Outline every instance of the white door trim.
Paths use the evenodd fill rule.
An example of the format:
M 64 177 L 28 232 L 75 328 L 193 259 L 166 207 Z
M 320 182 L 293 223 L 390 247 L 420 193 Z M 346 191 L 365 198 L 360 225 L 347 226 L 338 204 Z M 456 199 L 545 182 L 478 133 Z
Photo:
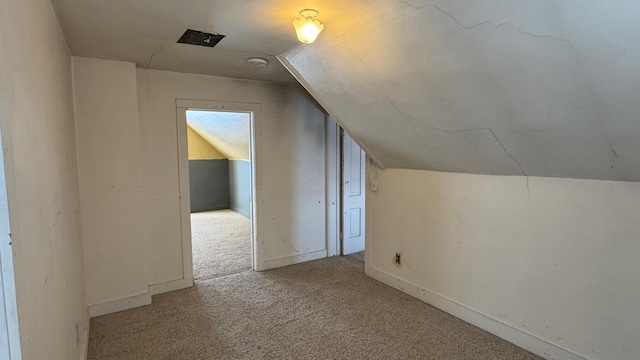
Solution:
M 261 170 L 262 162 L 262 150 L 261 103 L 248 103 L 201 100 L 176 99 L 177 123 L 177 137 L 180 198 L 181 228 L 184 279 L 193 280 L 193 267 L 191 235 L 189 178 L 188 167 L 186 110 L 208 110 L 238 112 L 246 112 L 251 114 L 250 121 L 251 186 L 252 196 L 251 208 L 252 218 L 252 268 L 257 271 L 266 270 L 265 257 L 265 246 L 261 230 L 262 218 L 261 210 L 262 188 Z
M 340 237 L 341 229 L 341 197 L 340 193 L 341 189 L 340 183 L 341 173 L 340 132 L 340 127 L 332 116 L 327 115 L 326 124 L 326 142 L 325 146 L 326 150 L 326 205 L 327 211 L 326 215 L 327 221 L 327 248 L 328 252 L 327 256 L 333 256 L 340 255 L 341 241 Z
M 22 358 L 21 353 L 17 303 L 15 278 L 10 230 L 10 222 L 5 171 L 4 156 L 0 153 L 0 359 L 18 360 Z M 0 149 L 2 146 L 2 141 L 0 138 Z

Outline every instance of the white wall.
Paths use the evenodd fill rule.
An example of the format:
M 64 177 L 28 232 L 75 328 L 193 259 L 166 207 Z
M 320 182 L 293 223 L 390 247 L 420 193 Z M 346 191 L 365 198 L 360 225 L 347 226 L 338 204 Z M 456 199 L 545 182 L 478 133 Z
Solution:
M 545 343 L 549 343 L 589 359 L 640 359 L 640 284 L 638 255 L 640 251 L 640 183 L 549 178 L 488 176 L 404 170 L 374 171 L 369 180 L 378 179 L 378 193 L 369 192 L 369 233 L 367 273 L 372 276 L 496 333 L 547 358 L 578 358 Z M 402 253 L 403 265 L 397 269 L 391 262 L 396 251 Z M 522 333 L 545 340 L 538 342 Z
M 140 178 L 140 144 L 139 139 L 137 89 L 135 64 L 123 62 L 73 57 L 73 66 L 79 175 L 88 305 L 92 306 L 134 296 L 148 294 L 145 270 L 145 253 L 142 189 Z M 105 311 L 92 310 L 92 316 Z
M 87 278 L 87 294 L 92 316 L 149 303 L 151 294 L 191 285 L 190 280 L 183 270 L 183 253 L 181 237 L 176 99 L 207 100 L 261 104 L 259 126 L 256 130 L 256 150 L 262 171 L 260 183 L 262 196 L 258 226 L 267 266 L 275 266 L 326 255 L 325 208 L 324 113 L 301 87 L 296 86 L 140 69 L 129 63 L 74 57 L 74 85 L 77 125 L 80 189 Z
M 71 60 L 65 42 L 49 2 L 45 0 L 3 0 L 0 4 L 0 123 L 2 134 L 15 274 L 22 358 L 26 360 L 52 359 L 61 360 L 81 358 L 88 321 L 86 303 L 81 235 L 76 153 L 76 143 L 72 99 Z M 28 41 L 17 33 L 28 26 Z
M 272 266 L 296 260 L 298 256 L 320 255 L 326 251 L 325 229 L 324 134 L 324 113 L 300 87 L 260 82 L 150 70 L 138 69 L 138 91 L 142 148 L 142 162 L 147 248 L 149 259 L 147 270 L 150 284 L 179 280 L 183 277 L 180 234 L 179 191 L 176 142 L 176 99 L 186 99 L 254 103 L 261 104 L 261 128 L 255 129 L 262 171 L 260 189 L 263 196 L 257 221 L 265 248 L 266 260 L 272 260 Z

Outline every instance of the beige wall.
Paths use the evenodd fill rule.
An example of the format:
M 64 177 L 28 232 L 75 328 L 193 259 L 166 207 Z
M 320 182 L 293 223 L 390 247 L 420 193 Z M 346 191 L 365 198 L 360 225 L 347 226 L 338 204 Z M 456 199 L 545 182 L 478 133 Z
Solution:
M 368 274 L 502 336 L 546 358 L 575 359 L 579 357 L 557 349 L 564 348 L 587 359 L 611 359 L 630 360 L 640 358 L 640 284 L 638 255 L 640 251 L 640 183 L 550 178 L 475 175 L 405 170 L 387 170 L 372 173 L 369 181 L 378 180 L 378 192 L 369 192 Z M 396 252 L 401 252 L 404 265 L 397 269 L 391 262 Z
M 142 295 L 142 303 L 149 303 L 145 265 L 145 254 L 142 187 L 140 177 L 140 138 L 138 126 L 138 107 L 135 63 L 73 57 L 73 66 L 80 192 L 88 303 L 91 307 L 91 315 L 98 315 L 106 311 L 98 306 L 107 302 Z
M 191 127 L 187 126 L 188 156 L 189 160 L 204 159 L 225 159 L 226 157 L 194 130 Z
M 71 60 L 63 37 L 49 2 L 45 0 L 3 0 L 0 4 L 0 125 L 2 129 L 12 242 L 13 246 L 20 331 L 23 360 L 68 360 L 81 358 L 88 323 L 83 264 L 76 154 L 76 141 L 72 99 Z M 22 36 L 17 36 L 16 31 L 26 26 L 29 30 L 28 41 Z

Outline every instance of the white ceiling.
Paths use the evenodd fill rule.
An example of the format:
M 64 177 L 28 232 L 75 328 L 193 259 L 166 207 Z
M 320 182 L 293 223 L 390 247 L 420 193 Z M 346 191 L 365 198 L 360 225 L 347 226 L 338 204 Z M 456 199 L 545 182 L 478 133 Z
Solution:
M 296 48 L 284 56 L 312 93 L 384 167 L 407 168 L 487 174 L 541 176 L 640 181 L 640 2 L 629 0 L 610 1 L 550 0 L 524 2 L 507 0 L 402 0 L 398 1 L 374 1 L 356 17 L 340 17 L 312 46 Z
M 270 0 L 248 1 L 212 0 L 50 0 L 53 4 L 73 55 L 134 62 L 138 67 L 201 74 L 289 83 L 297 83 L 274 57 L 295 47 L 302 46 L 297 40 L 291 21 L 305 7 L 317 5 L 323 22 L 331 22 L 340 12 L 356 8 L 367 1 L 352 0 L 286 1 Z M 227 36 L 214 48 L 175 43 L 187 28 L 203 31 L 214 31 Z M 252 66 L 245 63 L 245 59 L 252 56 L 265 57 L 271 64 L 263 68 Z
M 249 113 L 218 112 L 208 111 L 187 111 L 187 124 L 195 131 L 230 160 L 250 160 L 250 117 Z
M 316 99 L 343 124 L 352 136 L 383 166 L 486 174 L 543 176 L 640 181 L 640 69 L 640 2 L 636 0 L 603 1 L 563 0 L 516 1 L 508 0 L 360 0 L 276 1 L 184 0 L 52 0 L 73 55 L 137 62 L 139 67 L 281 82 L 295 81 L 273 57 L 280 54 Z M 298 44 L 290 21 L 305 7 L 317 8 L 326 27 L 313 45 Z M 211 30 L 227 35 L 215 49 L 174 43 L 186 29 Z M 262 56 L 272 61 L 266 68 L 253 68 L 243 62 L 249 56 Z

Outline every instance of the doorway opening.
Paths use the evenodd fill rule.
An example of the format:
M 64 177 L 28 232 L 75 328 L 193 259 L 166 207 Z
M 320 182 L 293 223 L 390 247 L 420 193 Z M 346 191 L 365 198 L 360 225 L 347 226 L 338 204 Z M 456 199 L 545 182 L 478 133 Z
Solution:
M 254 193 L 253 188 L 252 113 L 244 111 L 231 111 L 186 109 L 186 118 L 189 196 L 189 210 L 193 272 L 194 280 L 201 280 L 249 270 L 253 268 L 253 202 Z

